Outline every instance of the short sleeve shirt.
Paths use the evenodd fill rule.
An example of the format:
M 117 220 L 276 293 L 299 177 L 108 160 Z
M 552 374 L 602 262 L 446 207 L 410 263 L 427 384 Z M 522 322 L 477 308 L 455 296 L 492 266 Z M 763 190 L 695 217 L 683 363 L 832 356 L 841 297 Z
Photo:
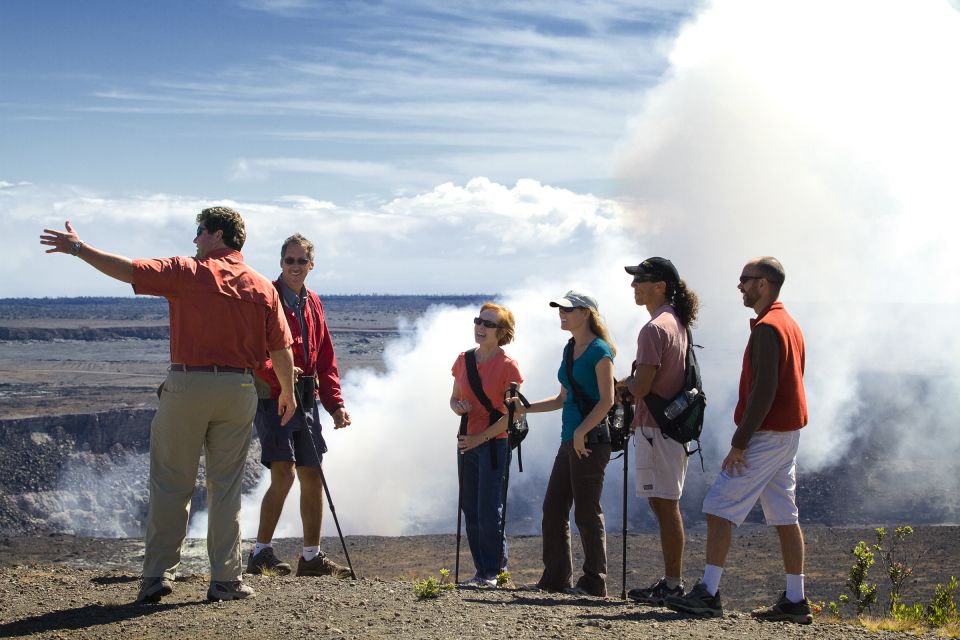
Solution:
M 522 385 L 523 380 L 516 362 L 510 358 L 501 350 L 498 354 L 487 360 L 476 365 L 483 390 L 493 407 L 502 413 L 506 413 L 504 399 L 512 381 Z M 489 426 L 490 415 L 481 402 L 474 394 L 466 372 L 465 353 L 460 353 L 452 368 L 452 373 L 457 383 L 461 400 L 468 400 L 474 409 L 468 414 L 467 433 L 471 435 L 483 432 Z M 498 437 L 507 438 L 505 432 Z
M 638 336 L 636 361 L 638 365 L 655 365 L 657 369 L 651 387 L 651 392 L 668 400 L 679 394 L 683 387 L 685 376 L 687 341 L 687 333 L 672 305 L 664 305 L 657 309 L 648 323 L 644 325 Z M 657 423 L 642 400 L 637 403 L 632 426 L 657 427 Z
M 599 386 L 596 375 L 596 366 L 604 357 L 613 360 L 613 354 L 608 344 L 600 338 L 595 338 L 579 357 L 575 358 L 573 362 L 573 376 L 582 391 L 586 394 L 588 407 L 594 405 L 600 398 Z M 561 442 L 572 441 L 574 432 L 584 419 L 575 400 L 574 393 L 566 373 L 565 363 L 561 361 L 558 376 L 560 382 L 566 390 L 566 397 L 562 410 L 562 425 Z
M 202 258 L 178 257 L 134 261 L 134 291 L 138 294 L 163 296 L 168 299 L 170 315 L 170 342 L 171 362 L 197 366 L 217 365 L 241 368 L 259 368 L 264 365 L 269 351 L 284 349 L 292 344 L 291 334 L 282 312 L 278 293 L 269 281 L 244 263 L 241 253 L 231 249 L 219 249 Z

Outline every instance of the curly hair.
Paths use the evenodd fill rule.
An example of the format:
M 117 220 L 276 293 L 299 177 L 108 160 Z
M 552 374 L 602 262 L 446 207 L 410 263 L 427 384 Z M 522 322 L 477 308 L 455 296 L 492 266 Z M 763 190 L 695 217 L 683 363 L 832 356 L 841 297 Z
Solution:
M 231 208 L 223 206 L 215 206 L 203 210 L 196 217 L 197 223 L 203 225 L 210 234 L 221 230 L 224 244 L 237 251 L 241 250 L 245 242 L 246 236 L 244 221 L 238 212 Z
M 481 307 L 480 312 L 491 310 L 497 313 L 499 326 L 497 330 L 498 340 L 498 345 L 501 346 L 508 344 L 513 341 L 515 333 L 515 321 L 513 313 L 507 308 L 501 305 L 491 302 L 486 302 Z
M 666 294 L 667 299 L 676 310 L 680 320 L 684 327 L 694 326 L 695 324 L 699 309 L 699 298 L 692 290 L 688 288 L 684 280 L 680 279 L 677 283 L 668 283 Z

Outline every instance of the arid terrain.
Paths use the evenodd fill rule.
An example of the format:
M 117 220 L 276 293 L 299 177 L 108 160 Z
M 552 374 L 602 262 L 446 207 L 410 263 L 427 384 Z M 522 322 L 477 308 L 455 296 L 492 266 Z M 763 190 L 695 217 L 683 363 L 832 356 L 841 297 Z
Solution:
M 536 536 L 511 538 L 511 567 L 515 584 L 506 589 L 463 589 L 446 591 L 436 600 L 417 600 L 411 580 L 437 574 L 441 567 L 453 568 L 455 538 L 451 535 L 396 537 L 347 536 L 347 544 L 360 580 L 250 576 L 246 578 L 259 594 L 250 601 L 207 604 L 204 541 L 189 541 L 174 593 L 156 605 L 134 605 L 142 544 L 139 540 L 76 538 L 62 535 L 0 539 L 0 637 L 87 638 L 107 639 L 188 637 L 299 638 L 423 638 L 435 640 L 473 636 L 500 638 L 601 638 L 648 637 L 711 639 L 785 638 L 801 637 L 837 639 L 869 635 L 862 628 L 819 621 L 810 626 L 754 622 L 746 612 L 767 603 L 782 590 L 782 572 L 775 535 L 761 526 L 747 526 L 738 533 L 721 589 L 726 616 L 718 620 L 691 620 L 664 609 L 643 607 L 620 600 L 622 537 L 609 535 L 609 596 L 605 599 L 542 593 L 523 588 L 539 576 L 540 540 Z M 810 527 L 807 531 L 807 593 L 812 600 L 835 599 L 843 590 L 851 549 L 858 540 L 873 536 L 870 529 Z M 924 552 L 905 594 L 907 601 L 930 599 L 935 585 L 958 573 L 959 527 L 923 527 L 916 532 L 912 548 Z M 658 574 L 658 540 L 651 534 L 629 535 L 627 588 L 648 582 Z M 685 559 L 687 580 L 696 579 L 703 561 L 703 532 L 695 530 L 689 537 Z M 298 541 L 287 539 L 276 544 L 279 555 L 293 559 Z M 322 545 L 337 560 L 344 562 L 338 539 L 324 538 Z M 470 562 L 465 552 L 461 558 L 461 574 L 469 576 Z M 908 637 L 902 634 L 882 634 L 886 637 Z

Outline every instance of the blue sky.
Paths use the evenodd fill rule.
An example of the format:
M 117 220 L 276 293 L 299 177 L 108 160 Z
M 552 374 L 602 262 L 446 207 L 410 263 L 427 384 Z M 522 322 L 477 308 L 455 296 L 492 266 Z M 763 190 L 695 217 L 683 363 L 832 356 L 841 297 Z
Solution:
M 15 242 L 0 257 L 0 295 L 129 295 L 129 289 L 78 269 L 69 287 L 57 271 L 65 263 L 50 261 L 39 277 L 23 266 L 36 257 L 36 232 L 70 217 L 84 241 L 132 257 L 192 253 L 189 237 L 194 212 L 215 202 L 236 205 L 251 227 L 245 256 L 258 270 L 274 273 L 276 246 L 297 230 L 317 241 L 322 257 L 311 282 L 325 292 L 430 293 L 496 291 L 522 267 L 517 260 L 500 260 L 496 273 L 450 272 L 450 264 L 465 257 L 531 253 L 545 269 L 585 247 L 598 227 L 584 222 L 617 218 L 622 185 L 616 161 L 647 92 L 669 73 L 668 57 L 676 35 L 697 9 L 692 0 L 477 2 L 325 2 L 302 0 L 248 0 L 192 2 L 10 0 L 0 4 L 0 219 Z M 518 206 L 539 224 L 503 239 Z M 550 239 L 530 248 L 519 237 Z
M 664 73 L 670 41 L 692 9 L 689 2 L 312 2 L 293 0 L 239 0 L 235 2 L 11 0 L 0 4 L 0 81 L 4 87 L 0 107 L 5 142 L 0 153 L 0 179 L 11 183 L 70 184 L 109 193 L 164 192 L 200 197 L 269 200 L 293 193 L 340 204 L 424 191 L 448 181 L 461 184 L 479 175 L 510 186 L 523 177 L 557 186 L 609 195 L 618 191 L 610 167 L 615 147 L 623 140 L 627 119 L 638 110 L 644 93 Z

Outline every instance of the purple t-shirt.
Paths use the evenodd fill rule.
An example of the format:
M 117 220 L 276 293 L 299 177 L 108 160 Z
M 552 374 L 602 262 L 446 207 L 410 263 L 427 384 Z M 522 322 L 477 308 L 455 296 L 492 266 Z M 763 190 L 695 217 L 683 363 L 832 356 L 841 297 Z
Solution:
M 663 305 L 656 310 L 648 323 L 644 325 L 639 334 L 636 361 L 638 365 L 654 365 L 658 367 L 651 386 L 651 392 L 667 399 L 672 399 L 682 390 L 685 373 L 687 342 L 687 334 L 672 305 Z M 633 424 L 634 427 L 657 427 L 657 423 L 642 400 L 637 403 Z

